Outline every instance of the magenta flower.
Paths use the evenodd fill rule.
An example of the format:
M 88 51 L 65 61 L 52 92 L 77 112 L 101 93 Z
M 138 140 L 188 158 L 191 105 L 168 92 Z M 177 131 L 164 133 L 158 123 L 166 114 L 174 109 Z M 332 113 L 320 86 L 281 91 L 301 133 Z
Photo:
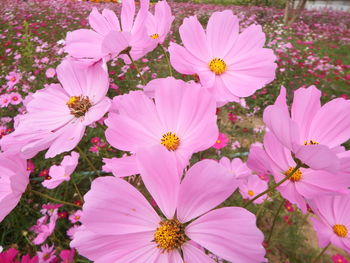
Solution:
M 49 174 L 42 183 L 43 186 L 49 189 L 53 189 L 55 188 L 63 182 L 65 181 L 69 181 L 70 180 L 70 176 L 74 171 L 76 167 L 78 164 L 78 160 L 80 155 L 76 152 L 72 152 L 71 155 L 68 155 L 64 157 L 60 165 L 52 165 L 49 171 Z
M 219 150 L 227 146 L 229 141 L 229 139 L 226 134 L 222 133 L 219 133 L 219 135 L 216 141 L 215 140 L 215 144 L 212 147 L 218 150 Z
M 261 26 L 251 25 L 239 35 L 239 22 L 237 17 L 233 15 L 231 10 L 227 10 L 222 12 L 214 12 L 209 19 L 207 27 L 205 32 L 195 15 L 185 19 L 179 30 L 184 47 L 171 42 L 169 49 L 171 63 L 176 70 L 183 74 L 197 74 L 203 86 L 213 91 L 218 102 L 234 101 L 239 102 L 239 97 L 246 97 L 251 95 L 257 90 L 274 80 L 276 65 L 274 62 L 276 58 L 271 49 L 263 48 L 265 41 L 265 35 L 262 31 Z
M 201 87 L 197 86 L 175 85 L 176 82 L 170 81 L 166 84 L 168 84 L 155 89 L 155 100 L 150 99 L 142 91 L 133 91 L 128 94 L 115 97 L 112 103 L 119 113 L 111 111 L 105 122 L 108 127 L 106 131 L 106 139 L 113 147 L 125 151 L 129 151 L 137 154 L 138 150 L 145 147 L 150 147 L 154 145 L 162 145 L 169 151 L 175 154 L 179 164 L 179 168 L 183 169 L 186 165 L 193 153 L 205 150 L 212 146 L 218 135 L 218 130 L 216 122 L 216 106 L 211 94 Z
M 8 250 L 0 253 L 0 262 L 4 262 L 5 263 L 9 262 L 13 262 L 18 253 L 18 250 L 14 248 L 9 248 Z
M 170 30 L 172 23 L 175 17 L 173 16 L 172 15 L 170 7 L 166 1 L 164 0 L 165 1 L 160 1 L 156 3 L 155 8 L 155 12 L 153 16 L 150 12 L 148 15 L 148 17 L 146 21 L 147 32 L 150 37 L 157 43 L 162 44 L 164 41 L 167 35 Z
M 71 249 L 67 250 L 62 250 L 60 253 L 60 257 L 62 260 L 62 262 L 60 263 L 72 263 L 74 259 L 75 254 L 75 250 L 74 249 Z
M 76 211 L 72 214 L 69 217 L 70 222 L 74 224 L 75 223 L 80 222 L 80 219 L 82 214 L 82 210 L 78 210 Z
M 283 145 L 293 152 L 298 159 L 312 168 L 318 170 L 323 169 L 334 172 L 339 168 L 339 160 L 335 153 L 342 151 L 341 144 L 347 141 L 350 137 L 350 106 L 350 101 L 339 98 L 332 100 L 321 107 L 320 100 L 321 92 L 312 85 L 308 88 L 300 88 L 295 91 L 290 116 L 286 100 L 286 91 L 284 87 L 281 88 L 281 92 L 274 105 L 268 106 L 264 112 L 264 121 L 269 129 Z
M 339 254 L 336 254 L 332 256 L 332 259 L 333 263 L 349 263 L 343 256 Z
M 292 203 L 297 205 L 303 212 L 307 211 L 306 201 L 324 195 L 344 193 L 348 191 L 347 188 L 350 184 L 350 177 L 341 172 L 336 172 L 332 173 L 324 170 L 315 170 L 308 168 L 299 168 L 292 176 L 292 177 L 277 188 L 281 195 Z M 253 152 L 259 148 L 256 147 L 251 149 L 250 155 L 253 155 L 248 159 L 248 163 L 258 163 L 253 158 L 255 157 L 265 161 L 266 170 L 271 171 L 274 177 L 276 182 L 278 182 L 285 178 L 296 166 L 296 162 L 294 160 L 290 151 L 280 143 L 276 137 L 270 132 L 266 132 L 264 139 L 264 150 L 258 154 Z
M 93 181 L 91 189 L 85 196 L 85 202 L 83 207 L 82 226 L 77 231 L 71 244 L 82 255 L 96 262 L 160 262 L 164 263 L 181 262 L 214 262 L 197 246 L 199 245 L 227 260 L 239 263 L 247 263 L 266 262 L 264 249 L 262 245 L 263 235 L 255 224 L 255 216 L 243 208 L 237 207 L 228 207 L 212 210 L 232 194 L 237 187 L 236 183 L 216 161 L 206 160 L 197 163 L 189 169 L 181 184 L 175 158 L 161 146 L 157 146 L 138 153 L 138 158 L 144 183 L 161 210 L 165 217 L 160 217 L 140 192 L 125 180 L 115 177 L 100 177 Z
M 330 243 L 338 247 L 344 249 L 348 253 L 350 253 L 350 194 L 345 195 L 331 196 L 323 196 L 312 200 L 309 204 L 317 218 L 310 218 L 313 224 L 313 226 L 317 234 L 319 246 L 322 248 L 326 246 Z
M 72 60 L 65 60 L 58 66 L 57 70 L 58 78 L 63 86 L 56 84 L 52 84 L 45 88 L 34 93 L 29 101 L 26 105 L 27 113 L 18 117 L 18 124 L 14 132 L 2 138 L 0 144 L 4 151 L 15 153 L 21 152 L 26 157 L 30 158 L 36 155 L 40 151 L 49 148 L 45 156 L 47 158 L 51 158 L 63 152 L 72 150 L 78 144 L 84 133 L 86 126 L 102 118 L 110 106 L 110 99 L 105 96 L 109 87 L 108 80 L 108 75 L 101 62 L 96 63 L 92 66 L 88 67 L 71 61 Z
M 27 170 L 27 163 L 25 159 L 23 159 L 17 155 L 12 155 L 5 153 L 0 153 L 0 172 L 1 170 L 0 179 L 0 222 L 16 207 L 29 182 L 29 177 L 30 171 Z
M 20 94 L 16 92 L 13 92 L 9 94 L 11 104 L 16 105 L 20 104 L 22 102 L 22 98 Z
M 247 178 L 243 180 L 243 181 L 239 186 L 240 193 L 244 199 L 252 199 L 257 195 L 261 193 L 267 189 L 268 185 L 266 181 L 261 180 L 258 176 L 253 174 Z M 265 194 L 254 201 L 252 202 L 256 204 L 260 204 L 262 203 L 267 199 L 267 195 Z
M 41 247 L 41 251 L 38 251 L 37 254 L 38 258 L 40 263 L 47 263 L 54 262 L 54 261 L 56 258 L 55 253 L 55 249 L 53 245 L 50 247 L 46 244 L 42 246 Z

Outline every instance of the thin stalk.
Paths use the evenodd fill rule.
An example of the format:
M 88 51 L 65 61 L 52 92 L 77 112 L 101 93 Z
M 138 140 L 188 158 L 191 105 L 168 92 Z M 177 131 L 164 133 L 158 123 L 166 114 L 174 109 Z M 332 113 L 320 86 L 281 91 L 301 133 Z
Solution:
M 277 211 L 274 217 L 270 233 L 269 234 L 267 241 L 267 243 L 268 245 L 270 241 L 272 236 L 275 225 L 279 214 L 284 204 L 285 200 L 283 199 L 277 210 Z
M 81 208 L 80 206 L 70 202 L 68 202 L 61 200 L 55 198 L 48 195 L 42 193 L 32 189 L 29 191 L 35 194 L 50 200 L 54 202 L 68 205 L 73 206 L 80 208 Z
M 169 71 L 170 76 L 173 76 L 172 72 L 172 68 L 170 62 L 169 57 L 164 47 L 160 44 L 159 45 L 161 48 L 163 52 L 166 59 L 168 65 Z
M 319 260 L 329 247 L 331 243 L 329 243 L 320 253 L 312 262 L 313 263 L 315 263 Z
M 97 173 L 98 176 L 99 172 L 87 156 L 79 146 L 77 146 L 77 148 L 80 154 L 85 160 L 93 171 Z
M 280 181 L 263 192 L 257 195 L 243 206 L 244 208 L 246 207 L 254 201 L 260 197 L 272 191 L 282 184 L 286 181 L 290 179 L 295 172 L 300 168 L 302 164 L 301 163 L 297 163 L 297 164 L 290 174 Z
M 139 75 L 141 79 L 142 85 L 144 85 L 145 87 L 146 83 L 146 82 L 137 65 L 130 54 L 130 52 L 128 52 L 126 53 L 129 58 L 134 66 L 135 66 L 135 68 Z
M 72 182 L 76 190 L 81 201 L 83 202 L 83 197 L 74 180 L 73 178 L 72 181 Z

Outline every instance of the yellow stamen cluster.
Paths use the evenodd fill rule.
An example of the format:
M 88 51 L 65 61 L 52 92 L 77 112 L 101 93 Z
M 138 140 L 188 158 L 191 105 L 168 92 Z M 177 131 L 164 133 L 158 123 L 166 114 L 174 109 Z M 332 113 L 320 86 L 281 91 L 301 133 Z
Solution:
M 156 33 L 149 36 L 153 39 L 158 39 L 159 38 L 159 34 Z
M 313 140 L 309 140 L 311 141 L 304 141 L 304 145 L 316 145 L 320 143 Z
M 70 110 L 70 113 L 76 117 L 78 118 L 84 116 L 85 114 L 89 109 L 92 105 L 88 97 L 80 96 L 71 96 L 66 104 Z
M 293 182 L 296 182 L 301 180 L 302 178 L 302 173 L 300 169 L 297 169 L 289 179 L 290 180 Z M 294 167 L 289 167 L 289 169 L 285 172 L 283 173 L 287 176 L 289 176 L 292 171 L 294 170 Z
M 174 249 L 180 248 L 186 241 L 186 237 L 184 233 L 184 228 L 182 224 L 176 219 L 172 219 L 170 220 L 166 220 L 162 221 L 154 234 L 154 240 L 157 244 L 158 248 L 162 249 L 163 253 L 164 251 L 168 252 Z
M 254 196 L 254 191 L 250 190 L 247 191 L 249 192 L 247 192 L 249 196 L 252 196 L 250 197 Z
M 336 224 L 333 226 L 333 230 L 336 235 L 343 238 L 347 237 L 348 233 L 348 229 L 344 225 L 340 224 Z
M 211 71 L 215 73 L 216 75 L 220 75 L 225 72 L 227 68 L 226 64 L 222 59 L 218 58 L 215 58 L 211 60 L 208 65 Z
M 170 132 L 166 132 L 168 133 L 163 134 L 161 140 L 161 144 L 167 148 L 167 150 L 172 151 L 176 150 L 180 144 L 180 140 L 178 136 L 174 133 Z

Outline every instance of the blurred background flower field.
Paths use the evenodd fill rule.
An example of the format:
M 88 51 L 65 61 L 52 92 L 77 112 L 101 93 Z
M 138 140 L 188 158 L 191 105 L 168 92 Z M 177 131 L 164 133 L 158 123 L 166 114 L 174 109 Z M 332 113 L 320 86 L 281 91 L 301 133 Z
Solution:
M 240 103 L 229 103 L 217 111 L 219 128 L 222 135 L 219 145 L 215 145 L 209 150 L 193 156 L 193 162 L 203 158 L 220 159 L 223 155 L 232 158 L 239 157 L 246 160 L 250 145 L 262 141 L 265 129 L 262 119 L 262 109 L 274 102 L 281 86 L 286 87 L 290 99 L 294 89 L 314 85 L 322 91 L 322 101 L 328 101 L 337 97 L 350 98 L 350 12 L 326 10 L 302 11 L 300 18 L 287 27 L 283 22 L 285 1 L 250 1 L 236 0 L 233 6 L 231 1 L 205 1 L 199 0 L 194 2 L 169 2 L 175 19 L 166 42 L 173 41 L 180 43 L 178 29 L 184 18 L 191 15 L 196 15 L 202 24 L 206 24 L 212 12 L 230 9 L 239 17 L 241 30 L 254 23 L 262 25 L 267 38 L 266 46 L 273 49 L 276 56 L 278 65 L 275 80 L 249 98 L 241 99 Z M 82 2 L 66 0 L 32 0 L 24 1 L 0 0 L 0 138 L 14 130 L 13 118 L 24 110 L 24 100 L 27 95 L 43 88 L 45 84 L 57 83 L 55 68 L 66 55 L 63 49 L 67 32 L 88 27 L 87 17 L 93 7 L 111 9 L 119 14 L 121 5 L 115 1 L 106 2 L 100 1 Z M 54 245 L 57 257 L 62 250 L 69 249 L 69 230 L 80 222 L 73 219 L 83 202 L 82 196 L 89 190 L 91 181 L 101 174 L 102 161 L 101 156 L 109 158 L 121 157 L 122 153 L 109 146 L 104 136 L 104 126 L 101 122 L 98 129 L 86 129 L 87 134 L 79 144 L 79 148 L 84 152 L 99 171 L 95 171 L 86 159 L 82 159 L 71 180 L 52 190 L 45 189 L 40 185 L 47 177 L 50 166 L 60 163 L 61 157 L 45 159 L 42 152 L 28 162 L 28 168 L 31 172 L 29 188 L 58 199 L 67 201 L 73 204 L 63 204 L 58 209 L 58 217 L 55 230 L 45 243 Z M 257 216 L 258 227 L 268 234 L 274 223 L 276 229 L 266 246 L 268 260 L 272 263 L 308 263 L 320 252 L 315 234 L 308 220 L 311 214 L 304 215 L 294 206 L 287 202 L 281 208 L 277 202 L 268 202 L 263 205 L 249 207 Z M 0 245 L 3 249 L 16 248 L 20 254 L 34 254 L 42 248 L 33 244 L 34 232 L 32 228 L 41 214 L 42 205 L 51 201 L 27 191 L 16 208 L 0 225 Z M 141 86 L 140 78 L 136 78 L 136 68 L 132 65 L 126 65 L 120 60 L 114 59 L 109 64 L 110 87 L 109 92 L 110 98 Z M 167 59 L 162 49 L 158 48 L 137 62 L 137 66 L 146 82 L 169 75 Z M 346 263 L 350 258 L 343 250 L 331 247 L 320 262 Z M 223 205 L 241 205 L 246 201 L 236 192 Z M 144 189 L 139 178 L 135 176 L 128 180 L 140 189 Z M 196 76 L 184 76 L 172 70 L 173 76 L 187 80 L 196 80 Z M 90 262 L 85 258 L 75 255 L 74 262 Z M 278 209 L 282 209 L 279 217 L 273 223 L 274 215 Z M 271 193 L 276 201 L 280 194 L 276 191 Z

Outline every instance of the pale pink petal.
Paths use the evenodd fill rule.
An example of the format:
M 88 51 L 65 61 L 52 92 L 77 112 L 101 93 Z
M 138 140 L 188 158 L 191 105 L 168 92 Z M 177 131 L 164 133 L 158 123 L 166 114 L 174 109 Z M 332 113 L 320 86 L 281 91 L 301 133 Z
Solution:
M 195 57 L 188 51 L 183 47 L 173 42 L 171 42 L 168 49 L 169 50 L 170 58 L 171 65 L 173 66 L 175 70 L 183 74 L 189 74 L 187 75 L 196 74 L 195 65 L 204 65 L 206 64 Z
M 207 35 L 208 45 L 211 50 L 211 56 L 214 58 L 219 58 L 223 59 L 230 50 L 238 37 L 239 29 L 239 22 L 237 17 L 233 15 L 232 10 L 225 10 L 225 11 L 213 13 L 209 19 L 206 30 Z
M 180 185 L 180 177 L 183 173 L 177 170 L 177 163 L 174 154 L 165 149 L 161 144 L 150 148 L 139 150 L 136 156 L 142 179 L 147 189 L 163 213 L 168 218 L 173 218 L 176 209 Z
M 111 100 L 107 97 L 105 97 L 105 98 L 101 100 L 96 104 L 94 105 L 86 112 L 84 117 L 81 118 L 83 118 L 83 122 L 82 123 L 86 126 L 91 124 L 99 120 L 106 114 L 109 109 L 111 105 Z
M 88 18 L 90 26 L 98 33 L 103 36 L 107 34 L 110 30 L 110 28 L 109 24 L 106 20 L 102 14 L 100 14 L 98 10 L 94 7 L 90 14 Z
M 160 221 L 159 217 L 145 198 L 137 189 L 124 180 L 113 176 L 104 176 L 94 180 L 92 184 L 91 189 L 84 197 L 83 214 L 80 221 L 90 230 L 105 235 L 116 235 L 142 232 L 153 231 L 157 228 Z
M 186 242 L 182 247 L 182 249 L 184 257 L 184 262 L 193 263 L 214 263 L 216 262 L 212 259 L 201 250 L 195 246 L 190 242 Z
M 314 117 L 318 111 L 321 107 L 320 99 L 321 93 L 315 86 L 311 86 L 306 89 L 304 88 L 300 88 L 294 92 L 294 97 L 291 112 L 292 119 L 299 125 L 301 139 L 307 140 L 309 132 L 310 126 Z
M 255 215 L 242 208 L 236 207 L 227 207 L 214 210 L 202 216 L 186 227 L 186 235 L 191 239 L 218 256 L 232 262 L 253 263 L 262 262 L 266 262 L 268 261 L 264 258 L 265 250 L 262 245 L 264 238 L 263 234 L 256 226 L 256 220 Z
M 131 36 L 129 32 L 122 32 L 115 30 L 111 30 L 105 37 L 102 42 L 102 44 L 101 48 L 102 52 L 107 54 L 111 54 L 112 58 L 118 55 L 130 45 L 131 40 Z
M 267 174 L 271 173 L 272 168 L 270 166 L 270 160 L 263 148 L 262 146 L 251 146 L 248 157 L 247 162 L 247 166 L 251 169 L 256 172 Z
M 347 141 L 350 137 L 350 114 L 348 114 L 350 111 L 350 101 L 339 98 L 331 101 L 322 106 L 313 119 L 310 127 L 308 140 L 313 140 L 321 144 L 325 144 L 331 148 L 339 145 Z
M 102 14 L 108 23 L 109 26 L 112 31 L 112 29 L 116 30 L 120 30 L 120 27 L 119 20 L 115 13 L 111 10 L 107 9 L 103 9 Z
M 202 26 L 198 21 L 196 16 L 192 16 L 184 19 L 182 24 L 179 28 L 179 32 L 183 43 L 186 49 L 194 56 L 205 63 L 209 63 L 210 59 L 210 53 L 205 32 Z
M 122 30 L 125 31 L 131 31 L 133 25 L 135 12 L 135 4 L 134 0 L 126 0 L 122 2 L 121 19 Z
M 105 164 L 102 168 L 103 171 L 108 172 L 112 172 L 114 176 L 119 177 L 129 176 L 133 175 L 138 174 L 140 173 L 135 155 L 131 155 L 133 156 L 126 156 L 119 158 L 110 158 L 112 159 L 107 158 L 103 158 L 103 161 Z
M 213 160 L 205 160 L 198 162 L 189 169 L 181 184 L 178 202 L 177 217 L 181 222 L 186 222 L 205 213 L 225 201 L 237 188 L 237 182 L 232 176 L 226 172 L 225 168 Z

